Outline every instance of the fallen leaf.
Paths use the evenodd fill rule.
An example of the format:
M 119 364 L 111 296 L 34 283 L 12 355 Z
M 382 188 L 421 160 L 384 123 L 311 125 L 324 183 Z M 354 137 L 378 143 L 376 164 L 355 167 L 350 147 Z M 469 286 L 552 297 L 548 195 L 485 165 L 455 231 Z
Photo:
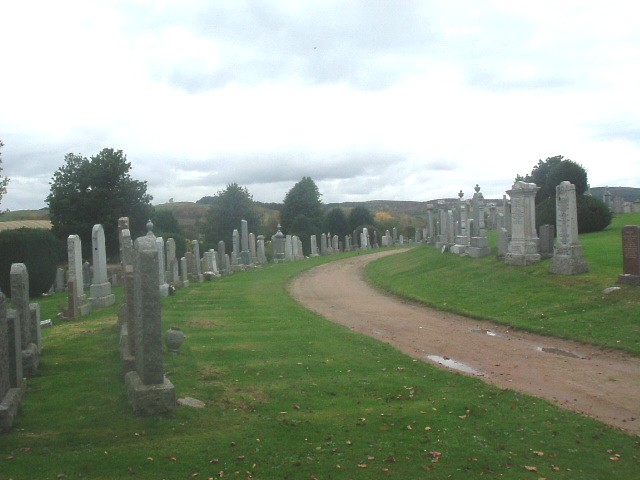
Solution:
M 393 456 L 389 456 L 385 461 L 388 463 L 392 463 L 396 462 L 396 458 Z
M 612 461 L 618 461 L 620 460 L 620 456 L 618 455 L 614 456 L 613 456 L 609 458 Z
M 177 462 L 177 458 L 175 456 L 168 454 L 164 456 L 166 457 L 164 458 L 166 458 L 172 461 Z
M 215 458 L 212 458 L 209 462 L 209 463 L 214 464 L 219 462 L 219 459 L 214 457 Z
M 191 474 L 191 478 L 195 478 L 195 477 L 199 476 L 199 473 L 195 472 Z
M 348 445 L 352 445 L 352 441 L 351 440 L 347 440 L 346 443 Z
M 31 452 L 31 447 L 27 447 L 23 449 L 24 453 L 28 453 Z
M 528 471 L 533 472 L 537 472 L 537 467 L 533 466 L 526 466 L 525 464 L 524 468 Z
M 367 464 L 358 464 L 358 468 L 363 468 L 361 469 L 367 468 Z
M 409 424 L 406 428 L 408 429 L 406 430 L 412 430 L 412 426 L 410 425 Z
M 540 456 L 544 456 L 544 452 L 538 451 L 537 451 L 532 452 L 536 455 L 542 457 Z
M 152 461 L 154 461 L 154 458 L 152 457 L 147 457 L 147 460 Z
M 423 429 L 426 431 L 430 431 L 432 428 L 429 426 L 428 426 Z
M 368 456 L 367 459 L 368 461 L 372 461 L 376 459 L 375 458 L 374 456 Z

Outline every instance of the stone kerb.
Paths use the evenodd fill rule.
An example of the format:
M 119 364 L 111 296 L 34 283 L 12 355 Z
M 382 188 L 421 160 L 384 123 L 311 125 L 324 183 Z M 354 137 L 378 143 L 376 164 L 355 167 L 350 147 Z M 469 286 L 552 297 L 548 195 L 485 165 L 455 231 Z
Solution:
M 18 408 L 24 392 L 24 384 L 22 380 L 22 365 L 20 348 L 15 347 L 21 343 L 20 330 L 15 323 L 16 317 L 9 319 L 7 314 L 6 301 L 4 294 L 0 291 L 0 433 L 5 433 L 9 431 L 18 412 Z
M 567 181 L 563 181 L 556 188 L 556 217 L 557 239 L 552 260 L 550 266 L 550 272 L 556 274 L 571 275 L 589 272 L 588 264 L 584 258 L 582 246 L 579 244 L 578 229 L 577 210 L 575 186 Z
M 107 272 L 106 253 L 104 229 L 102 225 L 96 223 L 92 230 L 92 247 L 93 275 L 92 282 L 90 286 L 90 294 L 89 298 L 92 308 L 105 307 L 115 304 L 115 295 L 111 293 L 111 285 L 107 278 Z
M 176 398 L 175 389 L 171 382 L 164 376 L 163 369 L 161 330 L 161 303 L 158 285 L 158 270 L 159 256 L 155 237 L 150 230 L 147 235 L 136 239 L 134 246 L 134 299 L 135 351 L 135 370 L 127 373 L 125 377 L 126 390 L 128 402 L 136 415 L 149 416 L 171 411 L 176 408 Z
M 22 365 L 24 373 L 27 377 L 32 377 L 38 374 L 39 364 L 39 353 L 38 346 L 34 343 L 37 339 L 32 337 L 31 317 L 29 299 L 29 280 L 27 268 L 24 263 L 15 263 L 11 265 L 10 276 L 11 299 L 15 310 L 15 314 L 20 332 L 21 343 L 20 348 L 22 352 Z M 32 330 L 36 331 L 36 325 Z

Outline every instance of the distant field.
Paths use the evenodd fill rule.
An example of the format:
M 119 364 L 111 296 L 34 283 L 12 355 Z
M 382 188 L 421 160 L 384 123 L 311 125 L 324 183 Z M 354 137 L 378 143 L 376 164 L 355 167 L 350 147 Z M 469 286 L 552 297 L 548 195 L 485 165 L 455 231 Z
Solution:
M 17 229 L 22 227 L 31 228 L 51 229 L 52 225 L 49 220 L 15 220 L 13 221 L 0 221 L 0 231 Z

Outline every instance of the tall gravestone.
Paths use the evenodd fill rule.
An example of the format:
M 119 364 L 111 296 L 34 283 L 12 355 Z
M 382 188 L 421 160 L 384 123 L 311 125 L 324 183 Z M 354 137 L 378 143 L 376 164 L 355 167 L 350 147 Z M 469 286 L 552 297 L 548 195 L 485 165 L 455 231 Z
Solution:
M 241 261 L 243 265 L 248 266 L 252 264 L 252 258 L 251 253 L 249 247 L 249 241 L 248 222 L 242 218 L 241 223 L 241 250 L 240 255 Z
M 106 253 L 104 229 L 102 225 L 96 223 L 92 230 L 92 246 L 93 276 L 90 291 L 89 301 L 91 302 L 92 308 L 105 307 L 115 304 L 115 295 L 111 293 L 111 285 L 107 278 L 107 272 Z
M 281 227 L 282 226 L 278 225 L 276 234 L 272 238 L 272 245 L 274 257 L 274 263 L 283 263 L 285 260 L 285 242 L 286 240 L 284 235 L 281 231 Z
M 434 207 L 432 204 L 427 204 L 427 222 L 429 235 L 427 241 L 431 245 L 435 245 L 435 223 L 433 211 Z M 387 236 L 389 235 L 387 231 Z
M 318 256 L 318 252 L 317 239 L 316 235 L 311 235 L 310 238 L 310 257 L 314 257 Z
M 20 349 L 15 347 L 21 343 L 19 336 L 20 329 L 15 326 L 15 315 L 9 320 L 7 312 L 5 295 L 0 291 L 0 433 L 5 433 L 9 431 L 17 414 L 24 390 L 22 380 L 22 365 Z M 16 329 L 19 333 L 16 339 Z
M 185 257 L 181 257 L 180 261 L 181 285 L 182 288 L 187 288 L 189 285 L 189 279 L 187 263 L 187 258 Z
M 169 286 L 166 280 L 165 263 L 165 255 L 164 240 L 161 236 L 156 238 L 156 242 L 158 250 L 158 278 L 159 290 L 161 297 L 167 297 L 169 294 Z
M 227 273 L 226 270 L 224 259 L 226 253 L 226 249 L 225 242 L 223 241 L 219 241 L 218 244 L 217 255 L 217 259 L 220 270 L 221 268 L 221 273 Z
M 618 282 L 623 284 L 640 286 L 640 225 L 625 225 L 622 230 L 623 273 L 618 278 Z
M 326 233 L 322 233 L 320 237 L 320 251 L 321 255 L 325 255 L 328 253 L 327 250 L 327 238 Z
M 192 251 L 194 256 L 195 270 L 195 275 L 194 280 L 198 282 L 203 282 L 203 277 L 201 269 L 201 260 L 199 244 L 198 240 L 192 240 Z
M 290 235 L 286 235 L 285 238 L 285 254 L 284 258 L 285 262 L 289 262 L 293 260 L 293 249 L 292 236 Z
M 249 233 L 249 250 L 251 255 L 252 263 L 256 263 L 257 261 L 257 254 L 256 237 L 254 233 Z
M 162 306 L 158 287 L 159 249 L 149 224 L 147 236 L 137 238 L 134 244 L 134 319 L 136 338 L 135 370 L 126 373 L 125 380 L 127 399 L 135 414 L 143 416 L 155 415 L 171 411 L 176 408 L 176 399 L 175 388 L 163 373 L 162 334 L 161 310 Z
M 240 257 L 240 237 L 239 233 L 237 229 L 234 229 L 232 233 L 232 258 L 232 262 L 234 265 L 239 261 Z
M 77 306 L 77 311 L 80 316 L 83 316 L 91 312 L 91 305 L 88 301 L 84 291 L 84 282 L 82 258 L 81 241 L 78 235 L 70 235 L 67 240 L 69 277 L 74 279 L 74 290 L 75 303 Z
M 572 275 L 588 272 L 589 268 L 583 254 L 583 249 L 579 242 L 578 233 L 577 207 L 575 186 L 567 181 L 562 181 L 556 188 L 556 219 L 557 239 L 554 248 L 554 252 L 550 267 L 550 272 L 555 274 Z
M 511 214 L 512 232 L 507 254 L 505 256 L 505 263 L 509 264 L 522 266 L 532 264 L 541 260 L 539 252 L 539 241 L 536 230 L 535 223 L 535 198 L 536 192 L 540 189 L 533 183 L 527 183 L 522 181 L 518 181 L 513 184 L 512 190 L 507 191 L 511 199 Z
M 166 242 L 166 249 L 167 271 L 168 279 L 170 283 L 176 287 L 182 287 L 179 275 L 179 267 L 177 258 L 176 253 L 176 246 L 174 238 L 168 238 Z
M 31 318 L 29 302 L 29 280 L 27 268 L 24 263 L 15 263 L 11 265 L 10 274 L 11 299 L 13 304 L 18 325 L 20 329 L 23 373 L 28 377 L 37 375 L 39 367 L 39 352 L 34 338 L 32 338 Z
M 258 235 L 257 240 L 257 260 L 260 265 L 263 265 L 267 263 L 267 260 L 265 248 L 265 239 L 264 235 Z
M 540 250 L 541 259 L 547 259 L 553 256 L 554 249 L 555 231 L 555 226 L 546 224 L 539 227 L 539 240 Z
M 55 290 L 55 292 L 59 293 L 65 291 L 66 287 L 65 282 L 65 278 L 64 269 L 59 267 L 58 267 L 56 271 Z

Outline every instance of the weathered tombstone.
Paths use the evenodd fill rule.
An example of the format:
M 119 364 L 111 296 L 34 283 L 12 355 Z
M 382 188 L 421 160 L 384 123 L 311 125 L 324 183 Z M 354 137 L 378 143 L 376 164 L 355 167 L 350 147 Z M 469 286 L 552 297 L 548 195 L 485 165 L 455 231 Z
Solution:
M 164 241 L 163 237 L 160 236 L 155 239 L 157 245 L 158 255 L 158 278 L 159 292 L 161 297 L 167 297 L 169 294 L 169 286 L 166 281 L 165 272 L 165 260 Z
M 282 226 L 278 225 L 276 234 L 272 238 L 272 244 L 274 259 L 273 258 L 274 263 L 281 263 L 285 261 L 285 242 L 286 240 L 284 235 L 281 231 L 281 227 Z
M 92 276 L 92 269 L 91 265 L 88 261 L 84 261 L 82 265 L 83 277 L 83 289 L 86 290 L 90 288 L 91 274 Z
M 243 265 L 248 266 L 252 264 L 252 256 L 249 247 L 249 239 L 248 224 L 246 220 L 242 219 L 241 222 L 241 250 L 240 254 L 241 260 Z
M 102 225 L 96 223 L 92 230 L 92 249 L 93 271 L 93 278 L 91 283 L 89 300 L 91 303 L 92 308 L 105 307 L 115 304 L 115 295 L 111 293 L 111 285 L 107 278 L 106 252 L 104 230 Z
M 498 236 L 497 255 L 498 259 L 502 260 L 506 254 L 508 250 L 509 238 L 509 234 L 506 228 L 502 227 L 498 231 Z
M 123 248 L 123 231 L 125 230 L 130 231 L 129 218 L 127 217 L 120 217 L 118 220 L 118 236 L 119 244 L 120 262 L 122 269 L 126 265 L 132 264 L 125 262 Z M 130 234 L 129 239 L 130 241 Z
M 41 354 L 43 347 L 41 327 L 40 318 L 40 305 L 37 303 L 29 303 L 29 325 L 31 338 L 32 342 L 36 344 L 38 354 Z
M 621 214 L 625 213 L 624 200 L 624 198 L 618 195 L 616 195 L 613 199 L 613 213 L 617 214 Z
M 334 235 L 332 239 L 332 247 L 334 251 L 334 253 L 339 253 L 340 250 L 339 245 L 339 239 L 338 235 Z
M 398 240 L 398 234 L 396 226 L 395 228 L 394 226 L 392 230 L 393 232 L 393 243 L 396 244 L 397 244 Z
M 588 272 L 589 268 L 583 254 L 583 249 L 579 242 L 578 231 L 577 208 L 575 186 L 567 181 L 562 181 L 556 188 L 556 213 L 557 241 L 555 246 L 552 260 L 550 266 L 550 272 L 555 274 L 572 275 Z
M 168 238 L 166 242 L 166 254 L 168 275 L 168 279 L 171 284 L 176 287 L 182 287 L 179 274 L 179 267 L 177 258 L 176 253 L 176 246 L 174 238 Z
M 232 265 L 236 265 L 239 260 L 240 256 L 240 237 L 239 233 L 237 229 L 234 229 L 232 233 Z
M 7 314 L 6 301 L 4 294 L 0 291 L 0 433 L 6 433 L 11 429 L 21 401 L 23 393 L 21 352 L 19 346 L 21 344 L 20 329 L 15 325 L 16 317 L 9 319 Z
M 507 200 L 507 196 L 503 194 L 503 208 L 504 222 L 504 226 L 507 230 L 510 236 L 512 231 L 511 208 L 511 203 Z
M 188 276 L 189 281 L 197 281 L 196 258 L 193 252 L 185 252 L 185 256 L 187 268 L 186 269 Z
M 285 262 L 289 262 L 293 260 L 293 251 L 292 236 L 290 235 L 286 235 L 285 238 L 285 254 L 284 258 Z
M 310 238 L 310 247 L 311 257 L 315 257 L 318 256 L 318 249 L 316 235 L 311 235 Z
M 192 249 L 194 257 L 195 269 L 195 275 L 194 280 L 198 282 L 203 282 L 203 278 L 201 268 L 201 261 L 199 244 L 198 240 L 192 240 Z
M 623 273 L 618 278 L 618 282 L 624 284 L 640 286 L 640 225 L 625 225 L 622 230 Z
M 134 302 L 134 265 L 124 265 L 123 282 L 123 295 L 124 293 L 123 303 L 119 309 L 120 343 L 119 341 L 121 365 L 124 373 L 135 370 L 135 350 L 136 340 Z
M 539 252 L 539 239 L 537 236 L 535 225 L 535 198 L 536 192 L 540 189 L 533 183 L 527 183 L 522 181 L 518 181 L 513 184 L 512 190 L 507 191 L 511 199 L 512 211 L 511 216 L 512 228 L 511 239 L 505 259 L 505 263 L 520 266 L 532 264 L 541 260 Z
M 124 272 L 126 266 L 133 266 L 133 244 L 130 231 L 129 229 L 124 229 L 121 233 L 122 240 L 121 243 L 121 265 Z
M 553 225 L 544 224 L 540 226 L 539 231 L 540 247 L 540 251 L 541 259 L 547 259 L 553 256 L 554 243 L 555 229 Z
M 260 265 L 263 265 L 267 263 L 267 259 L 265 249 L 265 240 L 264 235 L 258 235 L 257 240 L 257 260 Z
M 64 269 L 59 267 L 58 267 L 56 271 L 55 290 L 57 293 L 65 291 L 66 287 L 65 282 L 65 278 Z
M 344 239 L 345 251 L 349 252 L 350 251 L 352 250 L 351 238 L 349 235 L 345 235 Z
M 180 262 L 181 283 L 181 287 L 186 289 L 189 285 L 189 277 L 188 272 L 187 261 L 186 257 L 181 257 Z
M 328 253 L 327 250 L 327 238 L 326 233 L 322 233 L 320 239 L 320 251 L 321 255 L 325 255 Z
M 88 301 L 84 291 L 84 286 L 81 246 L 81 241 L 78 235 L 70 235 L 67 240 L 68 254 L 68 269 L 69 279 L 75 279 L 74 283 L 75 295 L 74 304 L 78 307 L 73 311 L 77 311 L 77 315 L 83 316 L 91 312 L 91 305 Z M 78 318 L 76 315 L 71 318 Z
M 254 233 L 249 233 L 249 250 L 251 255 L 252 263 L 256 263 L 257 261 L 257 254 L 256 237 Z
M 39 366 L 39 353 L 37 345 L 34 343 L 36 339 L 32 338 L 31 317 L 29 303 L 29 280 L 27 268 L 24 263 L 15 263 L 11 265 L 10 276 L 11 300 L 15 309 L 17 322 L 20 329 L 22 357 L 22 364 L 24 373 L 28 378 L 37 375 Z
M 435 245 L 435 224 L 433 212 L 434 206 L 431 204 L 427 204 L 427 217 L 429 234 L 428 241 L 429 245 Z M 387 231 L 387 236 L 389 235 Z
M 217 259 L 220 270 L 221 268 L 221 273 L 227 273 L 226 266 L 225 267 L 224 257 L 226 253 L 226 249 L 225 242 L 223 241 L 219 241 L 218 244 L 217 255 Z
M 162 306 L 158 286 L 158 272 L 159 254 L 155 237 L 149 227 L 149 231 L 146 236 L 137 238 L 134 245 L 135 256 L 134 261 L 134 319 L 136 340 L 135 353 L 135 370 L 127 373 L 125 379 L 127 399 L 135 414 L 143 416 L 155 415 L 171 411 L 176 408 L 175 386 L 163 375 L 161 310 Z

